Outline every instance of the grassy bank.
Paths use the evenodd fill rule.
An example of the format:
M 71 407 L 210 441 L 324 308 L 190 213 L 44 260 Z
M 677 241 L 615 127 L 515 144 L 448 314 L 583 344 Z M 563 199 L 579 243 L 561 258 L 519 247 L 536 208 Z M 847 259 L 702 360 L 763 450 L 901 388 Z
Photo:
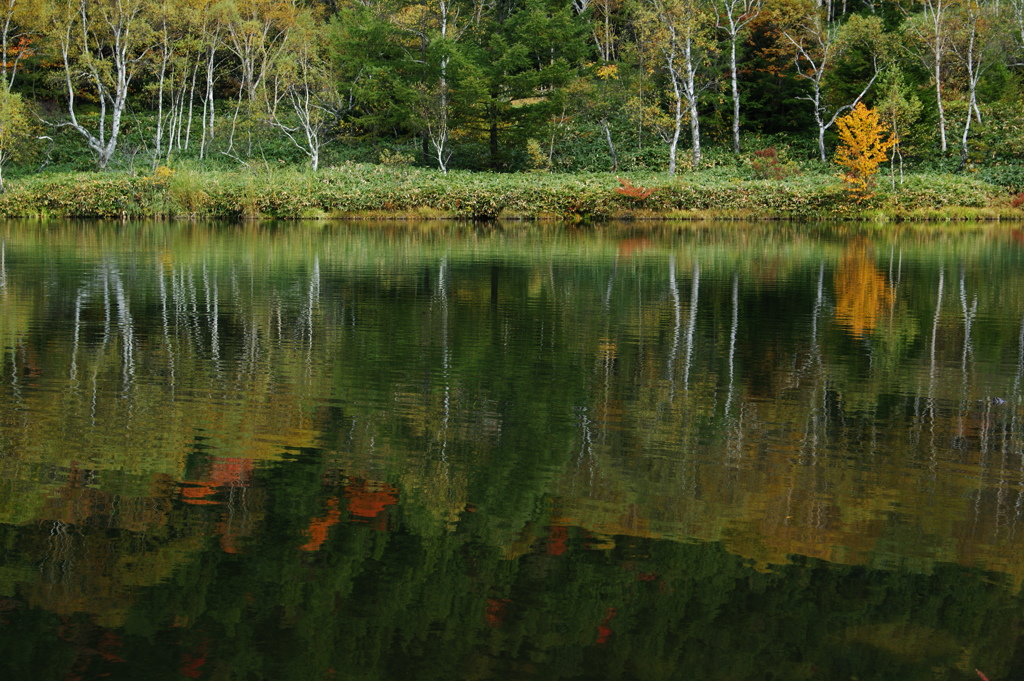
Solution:
M 624 195 L 615 174 L 489 173 L 452 172 L 447 175 L 427 169 L 352 164 L 313 173 L 287 169 L 232 171 L 208 171 L 160 168 L 150 176 L 104 173 L 36 175 L 9 183 L 7 192 L 0 196 L 0 217 L 279 219 L 316 219 L 358 217 L 399 217 L 481 219 L 603 219 L 710 218 L 919 220 L 924 219 L 1024 219 L 1024 210 L 1006 189 L 965 175 L 922 173 L 909 175 L 893 189 L 889 177 L 882 177 L 874 197 L 858 203 L 849 196 L 835 173 L 808 171 L 785 180 L 759 180 L 730 176 L 735 169 L 708 169 L 670 179 L 662 175 L 629 173 L 633 187 L 656 190 L 645 199 Z

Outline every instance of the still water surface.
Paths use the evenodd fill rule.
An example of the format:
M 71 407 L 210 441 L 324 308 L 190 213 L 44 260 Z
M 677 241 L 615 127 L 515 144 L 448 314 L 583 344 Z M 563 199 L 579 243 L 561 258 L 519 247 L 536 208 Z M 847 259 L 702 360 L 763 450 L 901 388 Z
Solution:
M 511 679 L 899 679 L 1013 679 L 1024 675 L 1024 648 L 1018 640 L 1024 602 L 1024 237 L 1012 228 L 945 233 L 922 227 L 882 233 L 825 227 L 673 226 L 644 231 L 613 224 L 575 233 L 516 226 L 482 229 L 444 225 L 213 225 L 30 223 L 0 223 L 0 675 L 6 679 L 440 680 Z

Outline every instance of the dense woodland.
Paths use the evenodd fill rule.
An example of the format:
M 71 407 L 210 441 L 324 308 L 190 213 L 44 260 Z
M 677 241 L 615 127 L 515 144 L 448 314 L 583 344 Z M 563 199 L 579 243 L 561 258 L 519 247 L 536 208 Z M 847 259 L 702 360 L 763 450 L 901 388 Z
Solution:
M 349 161 L 484 170 L 667 170 L 670 175 L 694 167 L 758 162 L 758 151 L 776 166 L 832 158 L 836 120 L 860 100 L 879 111 L 900 141 L 889 153 L 896 165 L 949 170 L 984 168 L 992 180 L 1009 173 L 1024 149 L 1024 123 L 1020 110 L 1024 39 L 1024 0 L 827 1 L 781 0 L 57 0 L 1 0 L 0 13 L 3 89 L 0 94 L 0 162 L 18 174 L 40 170 L 143 169 L 189 162 L 212 168 L 283 164 L 334 165 Z

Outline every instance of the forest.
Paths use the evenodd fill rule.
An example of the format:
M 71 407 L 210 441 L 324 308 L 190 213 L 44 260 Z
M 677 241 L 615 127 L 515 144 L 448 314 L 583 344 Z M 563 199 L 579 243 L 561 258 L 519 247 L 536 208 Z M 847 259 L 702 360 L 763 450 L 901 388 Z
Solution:
M 13 178 L 39 173 L 109 170 L 152 172 L 161 167 L 218 170 L 291 167 L 312 169 L 362 163 L 440 170 L 681 173 L 710 168 L 771 181 L 832 165 L 838 120 L 861 102 L 875 112 L 895 143 L 886 152 L 893 171 L 964 172 L 1017 193 L 1024 186 L 1024 119 L 1020 110 L 1024 45 L 1024 0 L 863 0 L 271 0 L 2 0 L 0 7 L 0 171 Z

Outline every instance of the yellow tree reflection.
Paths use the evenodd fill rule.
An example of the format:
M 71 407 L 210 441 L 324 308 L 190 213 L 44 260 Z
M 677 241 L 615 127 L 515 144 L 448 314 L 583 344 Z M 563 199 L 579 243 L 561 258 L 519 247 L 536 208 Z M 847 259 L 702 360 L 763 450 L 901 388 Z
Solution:
M 862 337 L 873 332 L 879 319 L 883 313 L 891 308 L 894 302 L 894 295 L 869 253 L 866 243 L 854 243 L 844 251 L 835 274 L 836 310 L 836 320 L 856 337 Z

